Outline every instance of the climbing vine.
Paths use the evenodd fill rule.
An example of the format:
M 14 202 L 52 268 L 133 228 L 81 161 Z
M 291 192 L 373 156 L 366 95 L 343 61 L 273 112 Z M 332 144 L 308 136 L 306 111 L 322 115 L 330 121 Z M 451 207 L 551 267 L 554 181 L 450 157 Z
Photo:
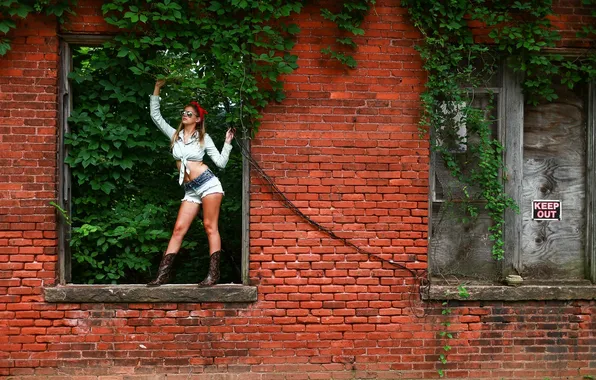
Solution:
M 439 333 L 439 337 L 445 341 L 441 347 L 441 351 L 438 358 L 439 363 L 444 367 L 448 362 L 448 355 L 452 348 L 448 341 L 454 338 L 453 332 L 449 329 L 451 325 L 451 318 L 453 311 L 449 301 L 444 301 L 441 305 L 441 315 L 446 319 L 440 323 L 442 327 Z M 457 288 L 459 298 L 463 300 L 469 299 L 470 295 L 464 285 L 460 284 Z M 445 377 L 445 369 L 440 367 L 437 371 L 440 377 Z M 449 294 L 445 295 L 449 297 Z
M 497 74 L 504 59 L 515 70 L 523 74 L 523 88 L 526 101 L 532 105 L 543 99 L 549 101 L 557 98 L 553 88 L 556 79 L 572 89 L 579 81 L 596 79 L 596 55 L 593 51 L 572 60 L 548 50 L 556 47 L 561 38 L 550 21 L 556 17 L 550 0 L 539 0 L 500 2 L 480 0 L 471 1 L 403 0 L 415 25 L 424 37 L 418 48 L 424 61 L 424 67 L 428 73 L 427 89 L 422 96 L 423 109 L 421 124 L 433 137 L 433 149 L 441 158 L 452 175 L 460 184 L 463 201 L 461 206 L 468 218 L 478 216 L 478 207 L 473 201 L 482 200 L 492 221 L 489 231 L 493 245 L 492 250 L 493 258 L 503 259 L 503 235 L 504 213 L 505 209 L 517 209 L 517 205 L 504 191 L 504 175 L 506 171 L 502 157 L 503 147 L 491 128 L 497 117 L 489 112 L 491 106 L 480 109 L 472 105 L 479 89 L 492 86 L 487 81 Z M 594 45 L 595 27 L 587 24 L 578 35 Z M 489 32 L 488 38 L 474 34 L 474 27 Z M 584 0 L 585 6 L 594 6 L 593 0 Z M 465 124 L 465 133 L 461 132 Z
M 375 5 L 375 0 L 362 0 L 358 1 L 347 1 L 343 2 L 341 11 L 334 13 L 328 9 L 324 8 L 320 11 L 324 18 L 334 22 L 342 32 L 348 33 L 336 38 L 336 42 L 341 46 L 347 47 L 351 49 L 356 49 L 357 45 L 351 37 L 351 35 L 364 35 L 364 31 L 360 26 L 371 5 Z M 331 56 L 347 66 L 354 69 L 358 64 L 351 55 L 345 52 L 337 50 L 330 46 L 328 46 L 322 49 L 322 52 Z

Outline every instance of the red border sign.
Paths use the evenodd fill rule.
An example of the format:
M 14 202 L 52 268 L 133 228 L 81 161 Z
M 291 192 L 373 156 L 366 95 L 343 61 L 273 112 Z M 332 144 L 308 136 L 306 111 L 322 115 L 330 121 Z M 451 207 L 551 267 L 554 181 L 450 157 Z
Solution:
M 532 220 L 561 220 L 562 209 L 562 205 L 560 200 L 532 200 Z

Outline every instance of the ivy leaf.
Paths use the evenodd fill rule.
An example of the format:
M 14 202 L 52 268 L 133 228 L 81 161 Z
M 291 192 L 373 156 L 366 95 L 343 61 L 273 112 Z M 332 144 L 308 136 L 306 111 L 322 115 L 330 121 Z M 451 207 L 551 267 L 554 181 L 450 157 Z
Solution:
M 141 75 L 143 73 L 139 68 L 135 66 L 132 66 L 128 68 L 136 75 Z
M 26 18 L 30 12 L 34 10 L 33 8 L 27 5 L 20 3 L 19 3 L 17 8 L 11 8 L 7 11 L 10 16 L 14 16 L 16 15 L 22 18 Z
M 115 185 L 110 182 L 105 182 L 101 184 L 101 187 L 100 187 L 103 192 L 107 194 L 110 194 L 112 190 L 116 189 Z
M 216 12 L 222 8 L 222 4 L 217 1 L 212 1 L 210 6 L 206 9 L 213 12 Z
M 287 26 L 286 30 L 289 34 L 296 35 L 300 33 L 300 29 L 298 25 L 293 23 Z
M 3 19 L 5 20 L 0 20 L 0 32 L 2 32 L 6 34 L 11 29 L 16 27 L 16 25 L 14 21 L 9 19 Z M 4 41 L 8 41 L 6 40 L 1 40 Z
M 117 57 L 123 57 L 128 55 L 129 53 L 129 49 L 126 47 L 122 47 L 119 51 L 117 55 Z

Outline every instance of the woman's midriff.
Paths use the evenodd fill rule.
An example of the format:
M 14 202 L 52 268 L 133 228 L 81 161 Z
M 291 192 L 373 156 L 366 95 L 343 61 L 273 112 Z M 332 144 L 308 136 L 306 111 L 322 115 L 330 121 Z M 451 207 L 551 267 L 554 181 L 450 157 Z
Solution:
M 208 169 L 208 166 L 201 161 L 187 161 L 187 168 L 190 172 L 190 174 L 185 171 L 184 180 L 185 183 L 195 179 Z M 179 171 L 181 166 L 181 161 L 176 161 L 177 167 Z

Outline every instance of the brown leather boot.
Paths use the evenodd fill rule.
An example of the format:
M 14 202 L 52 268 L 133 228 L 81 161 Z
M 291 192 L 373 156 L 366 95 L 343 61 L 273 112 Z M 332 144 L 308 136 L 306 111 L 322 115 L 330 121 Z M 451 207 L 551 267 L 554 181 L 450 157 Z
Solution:
M 171 271 L 176 254 L 177 253 L 168 253 L 163 256 L 159 266 L 158 272 L 156 278 L 152 281 L 147 284 L 147 286 L 158 286 L 164 284 L 168 282 L 171 274 Z
M 223 251 L 220 250 L 210 255 L 210 260 L 209 271 L 207 276 L 200 284 L 199 282 L 199 287 L 203 287 L 212 286 L 216 284 L 219 280 L 220 276 L 219 263 L 220 265 L 220 256 Z

